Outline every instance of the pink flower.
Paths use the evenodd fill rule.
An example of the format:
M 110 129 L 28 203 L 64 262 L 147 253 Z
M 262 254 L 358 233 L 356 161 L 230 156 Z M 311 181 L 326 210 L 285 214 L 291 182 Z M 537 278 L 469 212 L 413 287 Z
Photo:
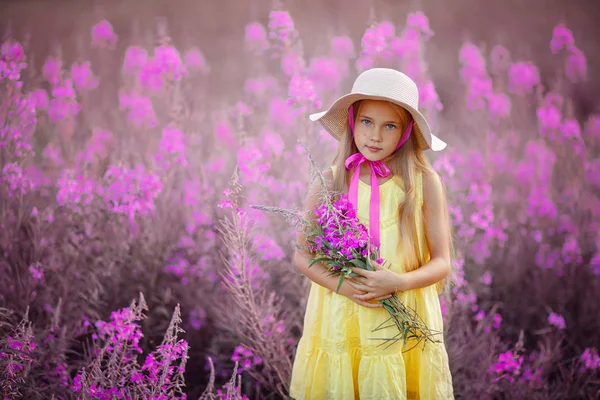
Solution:
M 553 312 L 548 316 L 548 321 L 550 325 L 554 326 L 560 329 L 565 329 L 566 325 L 565 321 L 563 316 L 560 315 Z
M 78 64 L 72 64 L 71 75 L 76 87 L 81 90 L 87 90 L 96 88 L 98 85 L 98 78 L 94 76 L 90 66 L 90 62 L 88 61 Z
M 345 72 L 340 66 L 340 63 L 335 58 L 318 57 L 311 60 L 310 66 L 307 74 L 310 79 L 322 89 L 327 90 L 333 90 L 339 87 L 342 79 L 347 73 L 347 67 Z
M 419 87 L 419 106 L 429 110 L 442 111 L 443 107 L 442 103 L 441 103 L 433 82 L 429 80 Z
M 288 128 L 293 126 L 296 120 L 297 114 L 295 110 L 291 106 L 288 102 L 283 101 L 276 97 L 270 101 L 269 106 L 269 118 L 271 122 L 277 125 Z
M 427 38 L 431 37 L 435 33 L 429 28 L 428 18 L 421 12 L 415 12 L 417 13 L 412 13 L 408 15 L 407 20 L 407 26 L 417 30 L 423 35 Z
M 245 45 L 247 49 L 253 52 L 259 53 L 259 54 L 269 49 L 270 44 L 267 38 L 266 28 L 261 24 L 257 22 L 247 24 L 245 32 Z
M 49 106 L 49 100 L 48 93 L 43 89 L 39 89 L 30 93 L 29 96 L 33 105 L 36 109 L 47 109 Z
M 218 139 L 223 143 L 229 146 L 234 146 L 235 144 L 235 137 L 234 139 L 233 133 L 230 127 L 227 123 L 219 123 L 216 127 L 216 134 Z
M 528 93 L 530 93 L 533 88 L 540 83 L 540 76 L 537 68 L 533 63 L 527 62 L 519 62 L 511 65 L 508 72 L 509 80 L 509 91 L 512 93 L 516 93 L 522 95 Z
M 302 106 L 308 105 L 309 106 L 320 107 L 320 101 L 313 83 L 310 79 L 299 75 L 294 75 L 290 81 L 288 89 L 288 95 L 292 103 Z
M 11 41 L 6 41 L 8 42 L 3 43 L 0 49 L 0 53 L 3 58 L 7 58 L 13 61 L 25 61 L 25 53 L 20 43 Z
M 45 79 L 50 83 L 54 85 L 58 84 L 61 74 L 62 62 L 55 58 L 51 57 L 47 59 L 42 68 L 42 74 Z
M 145 66 L 148 60 L 148 55 L 146 50 L 140 47 L 136 46 L 131 46 L 126 50 L 123 68 L 125 72 L 131 75 L 136 74 L 139 70 Z
M 48 113 L 52 121 L 60 121 L 77 115 L 81 108 L 80 104 L 76 101 L 75 97 L 76 97 L 72 82 L 70 79 L 62 81 L 62 84 L 54 87 L 52 93 L 54 97 L 51 101 Z
M 281 69 L 287 76 L 291 76 L 296 75 L 302 73 L 306 68 L 304 59 L 296 53 L 292 51 L 287 51 L 283 56 L 281 60 Z
M 127 94 L 123 93 L 120 97 L 120 109 L 128 112 L 128 117 L 136 126 L 152 127 L 156 126 L 157 122 L 156 118 L 150 98 L 143 96 L 138 96 L 134 94 Z
M 354 57 L 354 46 L 352 41 L 349 37 L 345 36 L 339 36 L 331 38 L 331 47 L 332 55 L 335 57 L 345 58 L 346 59 Z
M 159 168 L 164 169 L 168 169 L 171 165 L 171 159 L 175 160 L 180 165 L 184 167 L 187 166 L 187 162 L 185 158 L 185 145 L 184 134 L 170 125 L 164 128 L 159 145 L 159 151 L 155 158 Z
M 553 36 L 551 41 L 550 46 L 552 53 L 556 54 L 563 49 L 568 49 L 574 45 L 574 40 L 572 34 L 570 30 L 566 28 L 564 24 L 559 24 L 554 28 L 553 32 Z
M 551 131 L 560 129 L 562 116 L 561 115 L 559 109 L 553 106 L 546 106 L 538 109 L 537 113 L 538 121 L 540 125 L 540 130 L 542 135 L 546 135 Z
M 187 51 L 184 56 L 185 64 L 188 70 L 195 70 L 199 71 L 204 74 L 208 74 L 211 70 L 203 54 L 200 50 L 196 48 L 192 48 Z
M 114 33 L 112 25 L 106 20 L 102 20 L 93 27 L 91 31 L 92 41 L 92 46 L 101 48 L 114 47 L 117 40 L 117 35 Z
M 271 11 L 269 17 L 269 37 L 272 39 L 277 39 L 281 41 L 284 47 L 289 46 L 299 33 L 295 30 L 294 23 L 288 12 L 284 11 Z
M 480 280 L 483 283 L 488 286 L 491 285 L 492 279 L 492 277 L 490 273 L 489 272 L 485 272 L 482 276 Z
M 495 93 L 488 96 L 489 108 L 490 114 L 495 116 L 502 117 L 507 117 L 510 115 L 511 105 L 509 97 L 503 93 Z

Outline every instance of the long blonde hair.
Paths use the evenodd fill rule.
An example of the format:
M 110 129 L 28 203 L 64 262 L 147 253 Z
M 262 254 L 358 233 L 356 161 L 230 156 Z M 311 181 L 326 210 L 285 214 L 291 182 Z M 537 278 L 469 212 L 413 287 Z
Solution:
M 417 194 L 417 184 L 418 174 L 434 175 L 439 178 L 425 154 L 424 149 L 420 148 L 414 134 L 412 134 L 403 146 L 395 152 L 390 160 L 386 162 L 393 176 L 399 176 L 404 184 L 405 198 L 398 206 L 400 238 L 399 248 L 406 257 L 406 271 L 413 271 L 429 261 L 429 250 L 424 254 L 419 251 L 419 237 L 417 229 L 417 212 L 420 206 Z M 340 138 L 337 153 L 332 163 L 335 167 L 336 171 L 333 182 L 333 191 L 340 193 L 347 193 L 349 186 L 351 175 L 344 165 L 345 161 L 349 156 L 358 152 L 352 132 L 348 126 L 344 136 Z M 390 102 L 390 104 L 398 114 L 403 132 L 412 118 L 410 113 L 402 107 Z M 354 117 L 358 118 L 363 101 L 358 101 L 353 104 Z M 435 284 L 439 294 L 446 288 L 447 278 Z M 450 245 L 451 262 L 453 265 L 454 252 L 453 241 L 450 236 Z M 444 190 L 444 209 L 447 209 L 446 194 Z M 447 221 L 450 233 L 451 229 L 449 215 L 447 215 Z M 427 233 L 423 226 L 423 229 L 427 241 Z M 427 243 L 423 243 L 423 247 L 427 248 Z

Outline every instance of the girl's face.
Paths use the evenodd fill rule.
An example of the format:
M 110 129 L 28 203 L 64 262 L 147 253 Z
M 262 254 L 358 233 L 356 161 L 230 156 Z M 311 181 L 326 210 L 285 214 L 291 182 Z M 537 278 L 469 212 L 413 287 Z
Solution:
M 370 161 L 378 161 L 386 159 L 393 154 L 405 128 L 401 124 L 400 117 L 394 108 L 387 101 L 368 100 L 364 100 L 359 108 L 358 116 L 355 121 L 354 138 L 355 143 L 359 151 Z

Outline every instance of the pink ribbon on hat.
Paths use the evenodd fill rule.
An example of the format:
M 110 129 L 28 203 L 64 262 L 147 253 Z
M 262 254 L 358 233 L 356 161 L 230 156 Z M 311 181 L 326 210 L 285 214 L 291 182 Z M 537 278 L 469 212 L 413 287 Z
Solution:
M 367 162 L 371 170 L 371 193 L 369 214 L 370 216 L 370 231 L 372 243 L 378 248 L 380 244 L 380 194 L 378 176 L 382 177 L 386 177 L 390 175 L 390 169 L 381 161 L 369 161 L 362 153 L 358 152 L 348 157 L 345 161 L 345 167 L 349 170 L 354 170 L 351 180 L 349 190 L 349 200 L 358 210 L 358 187 L 360 171 L 360 164 Z M 398 150 L 408 139 L 412 130 L 413 124 L 413 120 L 411 120 L 402 135 L 395 150 Z M 353 135 L 354 133 L 354 115 L 352 105 L 348 110 L 348 124 Z

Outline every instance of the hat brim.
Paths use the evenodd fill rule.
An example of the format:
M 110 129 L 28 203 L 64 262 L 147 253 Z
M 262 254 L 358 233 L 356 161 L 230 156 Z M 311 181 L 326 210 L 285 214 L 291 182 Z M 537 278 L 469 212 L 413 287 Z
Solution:
M 438 137 L 433 134 L 425 117 L 417 110 L 410 105 L 401 101 L 386 97 L 370 95 L 366 93 L 350 93 L 339 98 L 330 106 L 328 110 L 309 115 L 310 121 L 319 121 L 324 128 L 335 138 L 339 140 L 346 131 L 347 127 L 348 109 L 355 102 L 361 100 L 377 100 L 388 101 L 404 108 L 411 114 L 415 122 L 414 130 L 420 147 L 434 151 L 441 151 L 448 145 Z

